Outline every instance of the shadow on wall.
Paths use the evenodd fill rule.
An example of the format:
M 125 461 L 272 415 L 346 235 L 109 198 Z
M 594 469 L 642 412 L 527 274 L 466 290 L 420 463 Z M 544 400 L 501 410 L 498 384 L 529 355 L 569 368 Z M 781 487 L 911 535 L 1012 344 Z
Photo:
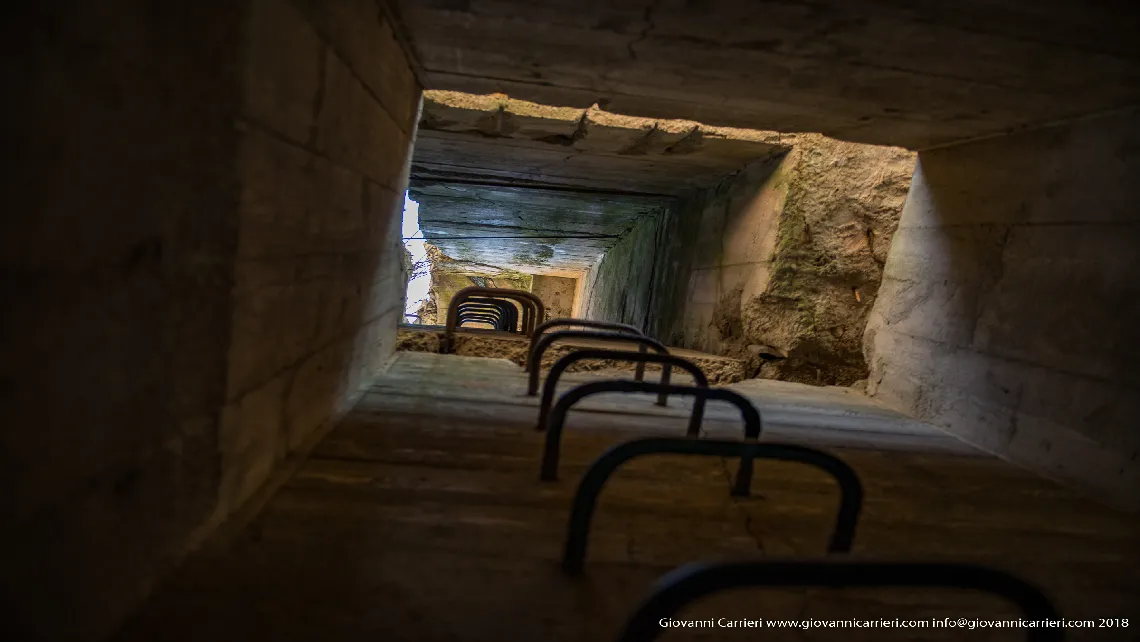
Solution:
M 658 212 L 640 217 L 605 253 L 583 277 L 580 317 L 631 325 L 645 330 L 651 323 L 651 312 L 653 308 L 653 288 L 659 257 L 660 236 L 672 214 L 668 208 L 662 208 Z
M 942 426 L 973 443 L 1044 474 L 1084 487 L 1125 506 L 1140 507 L 1140 376 L 1140 348 L 1136 341 L 1135 320 L 1140 317 L 1140 254 L 1139 188 L 1133 179 L 1140 171 L 1140 129 L 1134 112 L 924 153 L 887 263 L 882 290 L 866 333 L 866 349 L 871 367 L 870 393 L 905 411 Z
M 714 188 L 689 194 L 664 233 L 662 269 L 673 284 L 658 276 L 655 312 L 660 318 L 657 331 L 675 345 L 747 360 L 753 375 L 820 385 L 851 385 L 868 376 L 862 353 L 862 333 L 881 280 L 882 268 L 909 186 L 915 154 L 903 149 L 846 143 L 813 134 L 791 137 L 791 151 L 780 157 L 751 164 Z
M 21 124 L 14 143 L 23 160 L 13 178 L 21 188 L 14 206 L 30 215 L 5 221 L 5 266 L 21 278 L 5 278 L 5 299 L 17 313 L 4 316 L 4 426 L 4 471 L 9 561 L 6 565 L 3 639 L 87 640 L 104 638 L 184 555 L 264 486 L 272 473 L 347 406 L 353 392 L 393 345 L 402 285 L 397 215 L 420 91 L 397 43 L 371 1 L 331 11 L 316 3 L 255 0 L 235 6 L 191 3 L 156 12 L 125 2 L 102 3 L 96 12 L 50 2 L 20 15 L 21 65 L 13 106 Z

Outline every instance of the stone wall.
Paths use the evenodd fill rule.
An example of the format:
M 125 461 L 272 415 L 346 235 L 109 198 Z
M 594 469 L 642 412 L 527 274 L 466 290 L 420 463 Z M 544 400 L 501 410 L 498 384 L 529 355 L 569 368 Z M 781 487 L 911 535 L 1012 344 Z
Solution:
M 861 349 L 863 328 L 877 292 L 886 254 L 909 184 L 914 154 L 898 148 L 865 146 L 807 134 L 788 139 L 793 149 L 780 158 L 753 163 L 714 188 L 690 194 L 681 203 L 660 264 L 671 282 L 657 286 L 663 294 L 658 305 L 659 333 L 672 344 L 747 360 L 757 375 L 814 384 L 847 385 L 864 378 L 867 372 Z
M 103 637 L 198 543 L 262 486 L 276 468 L 343 409 L 363 377 L 392 350 L 402 288 L 398 228 L 402 187 L 420 88 L 373 0 L 331 3 L 252 0 L 242 3 L 173 5 L 158 12 L 130 2 L 35 4 L 10 17 L 19 53 L 12 86 L 10 146 L 21 161 L 9 176 L 12 197 L 3 238 L 4 299 L 3 476 L 8 539 L 5 581 L 4 639 L 90 640 Z
M 761 377 L 828 385 L 849 385 L 866 377 L 867 367 L 862 354 L 862 335 L 881 282 L 883 266 L 909 188 L 916 155 L 901 148 L 861 145 L 814 135 L 801 135 L 785 162 L 794 163 L 786 175 L 787 188 L 779 186 L 784 174 L 778 169 L 773 190 L 786 189 L 768 270 L 769 282 L 760 297 L 742 298 L 742 323 L 747 343 L 771 346 L 786 359 L 764 363 Z
M 865 348 L 872 371 L 867 390 L 876 397 L 1040 473 L 1080 486 L 1122 505 L 1140 508 L 1140 352 L 1136 331 L 1140 310 L 1140 184 L 1140 123 L 1135 111 L 923 153 L 886 265 L 883 286 L 866 331 Z
M 578 280 L 573 278 L 544 275 L 533 275 L 531 291 L 543 301 L 548 319 L 557 318 L 567 318 L 572 316 L 578 284 Z

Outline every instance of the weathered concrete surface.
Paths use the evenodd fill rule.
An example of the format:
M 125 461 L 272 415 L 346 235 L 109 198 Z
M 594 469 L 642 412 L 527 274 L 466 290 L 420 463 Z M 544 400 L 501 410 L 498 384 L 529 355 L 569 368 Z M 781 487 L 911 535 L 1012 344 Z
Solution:
M 879 450 L 990 457 L 939 428 L 909 417 L 850 388 L 821 386 L 758 379 L 717 384 L 742 395 L 760 411 L 765 425 L 761 440 L 814 446 L 868 448 Z M 529 379 L 524 371 L 508 359 L 415 352 L 398 352 L 370 390 L 375 394 L 409 393 L 407 378 L 420 383 L 409 398 L 392 402 L 392 407 L 412 407 L 426 398 L 446 398 L 471 408 L 465 401 L 505 410 L 505 416 L 526 416 L 526 407 L 536 418 L 540 397 L 525 395 Z M 656 396 L 607 393 L 586 397 L 574 405 L 571 414 L 571 429 L 604 429 L 616 421 L 624 428 L 654 432 L 685 428 L 693 409 L 693 397 L 670 396 L 666 406 L 657 406 Z M 705 405 L 701 438 L 738 439 L 742 429 L 739 409 L 729 403 L 711 402 Z M 611 362 L 564 373 L 556 385 L 555 398 L 582 384 L 606 379 L 631 379 L 631 370 L 619 363 Z M 690 386 L 691 376 L 674 370 L 671 381 Z M 440 408 L 441 417 L 455 417 L 455 410 Z M 655 372 L 647 379 L 656 381 L 660 375 Z M 477 385 L 471 385 L 476 375 L 482 379 Z
M 1140 97 L 1140 57 L 1128 3 L 1087 3 L 1080 0 L 1057 0 L 1043 5 L 990 0 L 928 2 L 920 4 L 875 1 L 663 3 L 644 0 L 637 2 L 459 2 L 400 0 L 396 4 L 429 88 L 484 93 L 498 92 L 539 103 L 585 108 L 596 103 L 610 112 L 790 132 L 818 132 L 843 140 L 921 149 L 1138 103 Z
M 537 275 L 532 278 L 531 293 L 537 296 L 543 301 L 548 318 L 567 318 L 573 315 L 578 284 L 576 278 Z
M 569 580 L 558 570 L 570 500 L 585 467 L 609 446 L 637 437 L 682 433 L 686 422 L 638 413 L 650 400 L 624 398 L 625 410 L 574 410 L 563 438 L 560 482 L 540 484 L 535 477 L 543 435 L 533 430 L 535 408 L 504 396 L 519 369 L 496 359 L 399 359 L 247 530 L 204 551 L 141 614 L 117 641 L 240 639 L 255 642 L 374 639 L 416 642 L 519 639 L 582 642 L 614 639 L 629 613 L 666 570 L 699 559 L 802 557 L 821 555 L 834 518 L 835 490 L 832 479 L 808 467 L 770 462 L 756 466 L 752 498 L 731 498 L 732 468 L 719 459 L 650 456 L 630 463 L 606 485 L 592 527 L 585 576 Z M 866 492 L 854 553 L 863 556 L 966 561 L 1009 570 L 1042 587 L 1068 618 L 1137 618 L 1140 592 L 1140 522 L 991 457 L 876 450 L 874 431 L 865 431 L 863 448 L 826 447 L 857 470 Z M 905 618 L 1017 618 L 1015 610 L 1004 601 L 961 590 L 898 591 L 738 591 L 714 597 L 685 610 L 684 618 L 888 619 Z M 669 629 L 671 641 L 739 637 L 722 631 Z M 1120 639 L 1120 630 L 1082 629 L 1065 631 L 1073 641 Z M 886 636 L 878 629 L 846 629 L 841 639 L 880 640 Z M 921 639 L 962 640 L 960 629 L 930 628 Z M 804 632 L 766 629 L 764 639 L 804 640 Z M 807 639 L 839 639 L 832 630 Z M 455 400 L 455 391 L 477 398 Z
M 242 135 L 233 127 L 243 96 L 242 46 L 248 6 L 189 5 L 154 13 L 135 3 L 110 2 L 79 7 L 53 3 L 29 5 L 9 16 L 9 112 L 4 131 L 14 162 L 5 176 L 7 202 L 0 242 L 3 259 L 2 400 L 2 492 L 4 503 L 3 609 L 0 632 L 3 639 L 82 640 L 102 636 L 150 590 L 151 583 L 184 553 L 186 543 L 215 510 L 218 491 L 219 408 L 223 405 L 237 211 L 234 167 Z
M 596 108 L 570 109 L 515 100 L 502 95 L 474 95 L 451 92 L 427 92 L 413 163 L 413 197 L 420 205 L 420 226 L 425 236 L 450 256 L 536 274 L 564 275 L 591 269 L 608 249 L 646 217 L 661 216 L 676 195 L 688 188 L 712 184 L 746 163 L 784 153 L 794 138 L 773 132 L 711 127 L 690 121 L 663 121 L 615 115 Z
M 750 165 L 716 189 L 694 194 L 683 203 L 675 215 L 683 221 L 667 223 L 673 238 L 662 243 L 660 262 L 674 283 L 657 285 L 657 332 L 671 342 L 702 351 L 730 355 L 747 361 L 752 375 L 816 384 L 848 385 L 866 377 L 867 370 L 862 353 L 862 333 L 881 278 L 882 266 L 909 184 L 915 155 L 899 148 L 858 145 L 812 135 L 801 135 L 786 157 Z
M 316 2 L 257 0 L 251 20 L 247 82 L 248 117 L 239 170 L 242 183 L 226 408 L 222 412 L 222 511 L 238 506 L 263 483 L 274 466 L 345 411 L 364 381 L 392 352 L 406 284 L 400 235 L 401 196 L 407 181 L 419 89 L 393 33 L 370 0 L 357 0 L 332 7 Z
M 866 353 L 872 371 L 867 390 L 877 397 L 1019 464 L 1135 508 L 1140 506 L 1140 351 L 1138 347 L 1140 218 L 1136 205 L 1140 200 L 1140 134 L 1136 110 L 1122 114 L 923 154 L 886 265 L 882 288 L 866 331 Z
M 609 113 L 596 107 L 580 109 L 541 105 L 498 95 L 477 95 L 443 91 L 428 91 L 425 99 L 413 164 L 413 177 L 429 180 L 492 182 L 516 185 L 589 188 L 616 192 L 672 195 L 688 188 L 710 186 L 742 165 L 784 152 L 791 136 L 775 132 L 715 127 L 692 121 L 636 118 Z
M 497 332 L 476 331 L 472 332 L 461 332 L 456 335 L 454 355 L 466 357 L 479 357 L 508 360 L 519 366 L 525 366 L 529 347 L 529 338 Z M 724 384 L 739 381 L 745 378 L 743 363 L 735 359 L 678 348 L 670 348 L 670 352 L 695 363 L 705 374 L 711 383 Z M 423 328 L 412 326 L 403 326 L 399 328 L 396 351 L 439 353 L 442 330 L 435 328 Z M 637 350 L 637 345 L 583 340 L 578 340 L 571 342 L 556 342 L 543 353 L 542 367 L 548 369 L 560 358 L 581 347 L 595 347 L 609 349 Z M 580 361 L 569 368 L 568 372 L 607 370 L 633 371 L 636 364 L 609 360 Z M 647 363 L 646 370 L 660 370 L 658 366 Z
M 658 216 L 669 203 L 669 198 L 499 186 L 415 181 L 410 191 L 412 197 L 419 205 L 419 224 L 425 239 L 454 259 L 481 263 L 526 273 L 562 275 L 587 269 L 642 218 Z
M 672 215 L 672 211 L 665 211 L 660 216 L 643 219 L 606 252 L 585 274 L 581 295 L 582 300 L 579 315 L 584 318 L 632 325 L 645 331 L 649 324 L 653 301 L 654 274 L 658 263 L 658 246 L 665 219 Z
M 242 504 L 301 443 L 346 408 L 364 375 L 393 347 L 396 319 L 387 310 L 399 301 L 398 203 L 419 91 L 400 48 L 371 0 L 337 3 L 335 8 L 276 0 L 154 8 L 115 0 L 98 3 L 35 3 L 10 16 L 13 71 L 5 140 L 20 159 L 8 174 L 11 195 L 2 238 L 5 306 L 3 336 L 3 475 L 6 553 L 0 638 L 15 640 L 91 640 L 103 638 L 195 544 Z

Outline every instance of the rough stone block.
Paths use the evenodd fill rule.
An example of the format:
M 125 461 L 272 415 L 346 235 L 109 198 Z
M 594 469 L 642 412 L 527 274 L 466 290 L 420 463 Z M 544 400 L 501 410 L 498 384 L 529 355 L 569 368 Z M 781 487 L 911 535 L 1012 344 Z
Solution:
M 585 110 L 569 107 L 552 107 L 519 100 L 509 99 L 504 106 L 506 116 L 502 133 L 511 137 L 556 142 L 569 143 L 577 131 Z
M 532 280 L 531 292 L 540 298 L 545 303 L 548 318 L 564 318 L 572 316 L 572 311 L 578 286 L 578 280 L 573 278 L 550 276 L 539 276 L 535 275 Z
M 424 93 L 423 98 L 424 103 L 423 114 L 424 125 L 428 130 L 455 132 L 480 132 L 490 135 L 501 134 L 500 128 L 501 122 L 500 113 L 507 103 L 507 99 L 500 95 L 478 95 L 442 90 L 431 90 Z
M 644 144 L 644 150 L 646 154 L 664 154 L 673 151 L 674 146 L 679 144 L 684 145 L 682 141 L 693 135 L 695 130 L 699 128 L 700 124 L 694 121 L 669 119 L 657 121 L 655 128 L 647 138 Z
M 692 149 L 689 153 L 693 162 L 703 161 L 728 168 L 739 167 L 766 157 L 779 154 L 787 149 L 776 132 L 766 132 L 750 130 L 729 130 L 723 128 L 701 127 L 699 137 L 694 137 Z M 686 144 L 681 142 L 678 147 Z
M 636 153 L 641 150 L 654 126 L 653 121 L 592 109 L 587 112 L 587 121 L 584 135 L 573 143 L 574 148 L 591 153 L 607 153 L 611 154 Z

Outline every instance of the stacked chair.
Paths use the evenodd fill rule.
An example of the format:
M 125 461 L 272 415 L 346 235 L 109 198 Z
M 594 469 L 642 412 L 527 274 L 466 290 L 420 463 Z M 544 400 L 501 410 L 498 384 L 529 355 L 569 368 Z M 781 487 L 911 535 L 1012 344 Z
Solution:
M 546 432 L 539 477 L 543 483 L 557 480 L 560 445 L 566 417 L 572 406 L 591 395 L 616 392 L 657 394 L 657 404 L 666 405 L 669 395 L 694 398 L 686 435 L 641 438 L 614 445 L 593 462 L 580 480 L 571 505 L 562 562 L 562 571 L 570 577 L 583 575 L 590 526 L 599 495 L 613 472 L 631 459 L 657 454 L 734 458 L 740 461 L 731 494 L 745 497 L 749 492 L 755 459 L 796 462 L 823 470 L 836 481 L 842 494 L 824 558 L 710 563 L 694 562 L 664 575 L 632 615 L 618 638 L 622 642 L 653 641 L 665 631 L 657 622 L 678 613 L 684 606 L 713 593 L 748 587 L 888 588 L 945 588 L 981 591 L 1004 598 L 1020 608 L 1028 620 L 1056 620 L 1060 617 L 1051 602 L 1034 586 L 1005 572 L 968 564 L 854 560 L 846 557 L 853 545 L 863 501 L 863 487 L 856 472 L 839 457 L 807 446 L 759 442 L 763 427 L 760 413 L 745 397 L 725 389 L 710 387 L 704 373 L 692 362 L 670 354 L 667 348 L 632 326 L 577 319 L 554 319 L 530 328 L 530 349 L 525 367 L 528 374 L 528 394 L 537 396 L 543 352 L 554 342 L 579 340 L 625 344 L 614 350 L 595 347 L 577 348 L 554 363 L 543 386 L 536 429 Z M 558 379 L 574 363 L 588 359 L 637 363 L 634 380 L 600 380 L 576 386 L 554 401 Z M 742 440 L 701 439 L 701 427 L 706 400 L 726 401 L 739 409 L 744 427 Z M 1028 628 L 1028 640 L 1062 640 L 1064 631 L 1059 628 Z M 695 384 L 690 387 L 670 384 L 670 370 L 676 368 L 691 374 Z M 647 362 L 663 366 L 660 383 L 644 382 L 644 369 Z M 640 351 L 623 349 L 635 343 Z

